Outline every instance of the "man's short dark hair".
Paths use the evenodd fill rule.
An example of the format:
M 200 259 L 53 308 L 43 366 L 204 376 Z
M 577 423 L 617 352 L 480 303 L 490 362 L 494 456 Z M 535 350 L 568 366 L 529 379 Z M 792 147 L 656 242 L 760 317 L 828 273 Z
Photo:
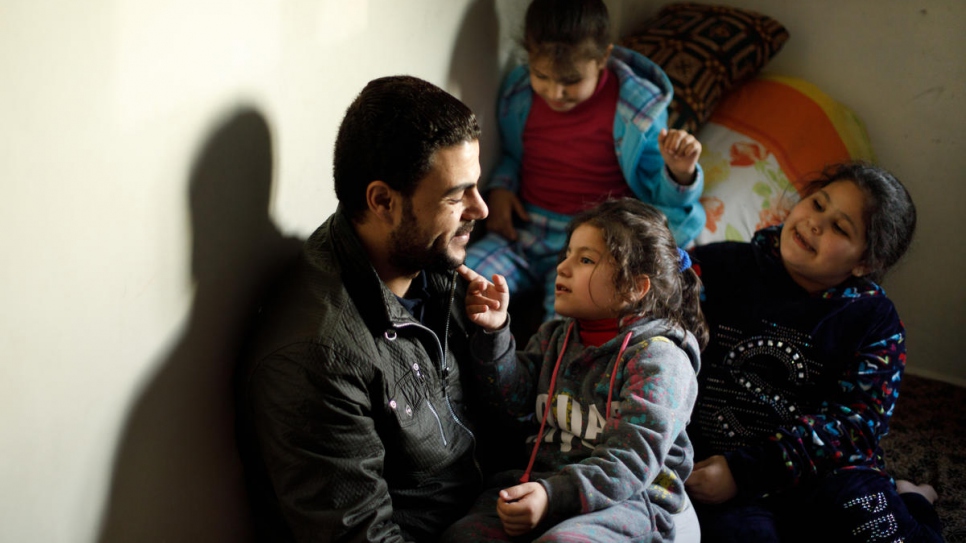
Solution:
M 380 180 L 407 197 L 412 195 L 419 181 L 429 173 L 434 153 L 439 149 L 479 139 L 480 129 L 474 113 L 462 102 L 433 84 L 411 76 L 390 76 L 370 81 L 348 108 L 337 135 L 333 170 L 336 195 L 346 214 L 353 221 L 360 220 L 366 208 L 365 191 L 370 182 Z

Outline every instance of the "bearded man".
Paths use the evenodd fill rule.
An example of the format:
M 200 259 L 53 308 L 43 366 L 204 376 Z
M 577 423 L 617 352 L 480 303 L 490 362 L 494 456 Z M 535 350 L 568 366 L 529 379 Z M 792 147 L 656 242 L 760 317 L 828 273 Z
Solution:
M 406 75 L 372 80 L 349 107 L 339 130 L 335 148 L 334 179 L 339 208 L 307 240 L 296 264 L 284 275 L 261 308 L 237 379 L 238 437 L 260 541 L 431 541 L 467 509 L 480 489 L 482 473 L 474 454 L 477 444 L 458 370 L 460 361 L 468 358 L 468 339 L 474 326 L 466 317 L 464 302 L 466 283 L 455 270 L 463 262 L 474 221 L 486 218 L 488 210 L 478 190 L 480 129 L 474 113 L 462 102 L 430 83 Z

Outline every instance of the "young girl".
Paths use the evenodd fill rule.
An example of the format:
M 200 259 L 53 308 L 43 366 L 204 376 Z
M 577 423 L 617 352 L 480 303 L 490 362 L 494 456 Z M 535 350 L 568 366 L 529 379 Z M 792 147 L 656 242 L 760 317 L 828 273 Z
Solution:
M 759 230 L 751 243 L 724 242 L 693 249 L 694 263 L 704 284 L 703 307 L 712 336 L 703 356 L 699 398 L 689 430 L 700 460 L 686 486 L 697 506 L 704 536 L 709 541 L 807 541 L 900 541 L 939 540 L 938 519 L 931 504 L 936 496 L 931 486 L 901 482 L 902 495 L 885 471 L 880 439 L 887 433 L 905 363 L 905 331 L 894 306 L 876 283 L 909 247 L 917 216 L 908 192 L 891 174 L 873 166 L 852 162 L 830 168 L 804 192 L 806 196 L 793 207 L 783 225 Z
M 508 288 L 505 280 L 497 274 L 490 283 L 464 266 L 459 270 L 468 281 L 467 314 L 484 329 L 472 338 L 473 374 L 479 388 L 488 392 L 492 417 L 504 412 L 510 421 L 530 416 L 534 421 L 527 470 L 499 474 L 491 484 L 497 488 L 481 497 L 469 515 L 447 530 L 444 541 L 504 541 L 523 534 L 536 541 L 672 541 L 675 536 L 675 513 L 692 514 L 692 539 L 698 528 L 683 487 L 692 467 L 692 449 L 685 429 L 696 397 L 699 353 L 707 334 L 698 299 L 700 284 L 686 254 L 677 248 L 663 216 L 656 208 L 631 198 L 608 201 L 576 216 L 567 229 L 567 247 L 557 267 L 555 311 L 566 318 L 545 322 L 523 351 L 517 352 L 507 325 Z
M 508 75 L 501 88 L 497 115 L 502 143 L 502 157 L 485 188 L 490 213 L 486 223 L 487 235 L 469 248 L 465 264 L 485 277 L 500 274 L 506 278 L 512 294 L 543 290 L 546 318 L 553 317 L 555 268 L 557 256 L 564 246 L 566 226 L 572 216 L 609 197 L 631 196 L 654 205 L 668 217 L 677 245 L 684 247 L 697 236 L 706 221 L 699 199 L 703 189 L 703 177 L 697 163 L 701 148 L 699 141 L 682 130 L 667 130 L 667 109 L 673 94 L 671 84 L 659 66 L 632 50 L 611 45 L 608 11 L 602 0 L 533 0 L 526 13 L 523 45 L 529 55 L 529 64 L 517 67 Z

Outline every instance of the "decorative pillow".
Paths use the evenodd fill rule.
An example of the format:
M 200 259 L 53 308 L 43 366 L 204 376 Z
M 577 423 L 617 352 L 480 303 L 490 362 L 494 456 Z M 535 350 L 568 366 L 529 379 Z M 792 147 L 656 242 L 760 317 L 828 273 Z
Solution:
M 700 162 L 705 174 L 705 190 L 701 199 L 707 214 L 706 226 L 694 242 L 699 245 L 722 240 L 748 241 L 756 230 L 783 222 L 786 215 L 799 198 L 799 191 L 828 165 L 849 160 L 876 161 L 864 124 L 850 109 L 830 97 L 812 84 L 796 77 L 761 76 L 740 86 L 723 99 L 707 124 L 698 135 L 703 147 Z
M 646 22 L 640 30 L 618 43 L 646 56 L 664 69 L 673 85 L 674 97 L 669 107 L 669 126 L 695 132 L 709 119 L 719 101 L 728 89 L 756 75 L 779 51 L 789 37 L 787 30 L 777 20 L 751 11 L 729 7 L 689 3 L 678 3 L 665 6 L 654 18 Z
M 783 222 L 791 208 L 799 199 L 798 193 L 781 168 L 776 157 L 763 143 L 711 120 L 701 131 L 700 138 L 704 147 L 700 161 L 705 174 L 705 191 L 701 198 L 707 216 L 705 226 L 694 241 L 697 246 L 718 241 L 748 241 L 756 230 Z

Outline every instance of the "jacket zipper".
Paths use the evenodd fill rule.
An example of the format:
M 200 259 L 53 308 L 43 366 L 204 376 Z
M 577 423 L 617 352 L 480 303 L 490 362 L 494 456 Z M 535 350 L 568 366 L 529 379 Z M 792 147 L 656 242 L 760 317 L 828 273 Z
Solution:
M 434 338 L 438 350 L 442 391 L 446 406 L 455 423 L 471 436 L 472 446 L 472 458 L 478 474 L 482 478 L 482 470 L 476 457 L 476 436 L 460 419 L 453 407 L 447 389 L 447 379 L 449 372 L 444 348 L 437 335 L 433 330 L 418 322 L 402 322 L 394 324 L 396 328 L 415 327 L 425 330 Z M 438 424 L 443 444 L 447 444 L 441 420 L 438 413 L 431 402 L 427 402 Z M 455 299 L 456 277 L 457 272 L 454 271 L 450 286 L 449 300 L 447 308 L 451 309 Z M 444 341 L 448 343 L 448 335 L 451 317 L 448 310 L 444 328 Z
M 449 368 L 446 362 L 445 351 L 441 346 L 443 363 L 443 393 L 446 404 L 450 412 L 457 424 L 467 432 L 471 438 L 472 446 L 472 452 L 471 456 L 478 475 L 479 475 L 482 481 L 483 473 L 476 456 L 476 436 L 471 430 L 462 423 L 452 406 L 446 387 L 446 382 L 449 372 Z M 448 335 L 451 319 L 448 311 L 452 309 L 455 298 L 455 293 L 457 277 L 458 273 L 454 270 L 451 278 L 450 287 L 450 293 L 446 322 L 444 329 L 444 342 L 448 347 Z

